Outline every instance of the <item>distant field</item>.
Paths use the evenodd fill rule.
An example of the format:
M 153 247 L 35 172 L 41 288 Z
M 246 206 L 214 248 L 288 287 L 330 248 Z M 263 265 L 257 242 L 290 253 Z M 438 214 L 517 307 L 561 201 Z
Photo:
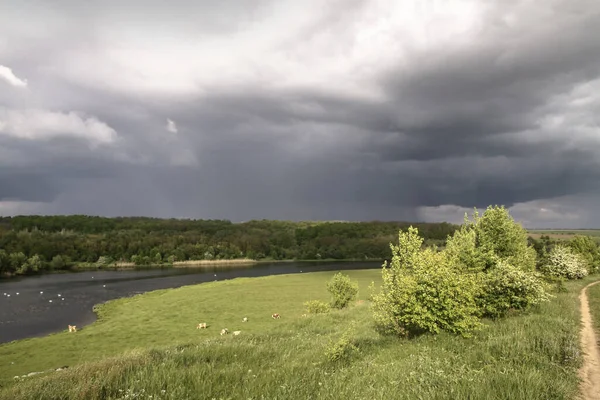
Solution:
M 556 229 L 552 230 L 528 230 L 530 236 L 538 240 L 542 235 L 548 236 L 553 239 L 564 240 L 569 240 L 573 237 L 577 235 L 584 235 L 592 237 L 596 240 L 600 241 L 600 229 L 592 229 L 586 230 L 582 229 L 578 230 L 570 229 L 561 230 Z

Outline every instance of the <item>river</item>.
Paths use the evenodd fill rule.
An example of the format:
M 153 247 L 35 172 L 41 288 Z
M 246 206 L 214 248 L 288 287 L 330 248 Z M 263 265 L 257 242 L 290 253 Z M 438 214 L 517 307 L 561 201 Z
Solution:
M 173 268 L 123 271 L 91 271 L 43 275 L 11 279 L 0 282 L 0 344 L 20 339 L 42 336 L 67 329 L 69 324 L 82 327 L 95 321 L 94 305 L 115 299 L 160 289 L 174 288 L 186 285 L 244 277 L 257 277 L 273 275 L 325 271 L 380 268 L 383 262 L 286 262 L 258 264 L 254 266 L 234 267 Z

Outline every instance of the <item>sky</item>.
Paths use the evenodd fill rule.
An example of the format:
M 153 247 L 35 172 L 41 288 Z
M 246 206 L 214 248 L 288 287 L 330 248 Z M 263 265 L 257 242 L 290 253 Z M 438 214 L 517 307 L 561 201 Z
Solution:
M 0 215 L 39 214 L 74 214 L 244 220 L 257 219 L 313 220 L 394 220 L 462 223 L 465 212 L 504 204 L 516 220 L 530 228 L 600 228 L 600 33 L 600 3 L 596 0 L 417 0 L 224 0 L 220 1 L 148 0 L 85 2 L 78 0 L 0 0 Z

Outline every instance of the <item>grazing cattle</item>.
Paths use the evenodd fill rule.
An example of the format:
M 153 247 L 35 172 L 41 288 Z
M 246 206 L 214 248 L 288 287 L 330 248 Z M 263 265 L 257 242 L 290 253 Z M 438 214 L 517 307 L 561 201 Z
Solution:
M 277 313 L 273 313 L 275 314 L 272 314 L 272 318 L 275 319 L 279 319 L 280 317 L 281 316 Z
M 74 326 L 68 325 L 69 332 L 77 332 L 77 330 L 76 326 Z
M 247 316 L 246 318 L 245 316 L 242 320 L 242 322 L 247 322 L 248 320 Z
M 205 323 L 200 323 L 197 325 L 197 329 L 205 329 L 207 328 L 207 324 Z
M 237 335 L 236 336 L 240 334 L 242 332 L 240 331 L 235 331 L 234 330 L 233 335 Z
M 226 328 L 225 328 L 221 330 L 220 335 L 225 335 L 229 333 L 228 329 Z

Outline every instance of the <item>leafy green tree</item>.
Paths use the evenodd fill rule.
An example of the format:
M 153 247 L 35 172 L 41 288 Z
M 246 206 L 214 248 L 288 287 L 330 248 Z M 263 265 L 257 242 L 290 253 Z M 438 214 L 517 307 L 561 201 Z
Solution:
M 536 260 L 536 255 L 535 251 L 528 243 L 528 233 L 520 224 L 516 223 L 504 206 L 489 206 L 480 218 L 475 210 L 473 227 L 476 233 L 477 246 L 481 249 L 482 254 L 488 254 L 486 268 L 492 268 L 499 260 L 505 260 L 510 264 L 522 269 L 531 271 L 535 270 Z
M 26 274 L 38 272 L 42 269 L 43 263 L 39 255 L 36 254 L 25 261 L 21 265 L 17 270 L 17 274 Z
M 600 269 L 600 247 L 596 241 L 589 236 L 577 235 L 569 242 L 569 246 L 573 253 L 577 254 L 585 260 L 589 273 L 597 273 Z
M 428 332 L 437 333 L 443 330 L 468 336 L 480 326 L 477 315 L 478 309 L 476 302 L 479 286 L 475 275 L 463 273 L 451 265 L 445 253 L 430 249 L 420 250 L 423 239 L 419 236 L 417 228 L 409 227 L 408 232 L 399 232 L 398 245 L 390 245 L 393 255 L 390 265 L 384 264 L 382 270 L 383 281 L 380 292 L 372 296 L 374 316 L 377 329 L 383 333 L 394 334 L 403 336 Z
M 347 305 L 357 297 L 359 289 L 358 283 L 352 282 L 349 277 L 338 271 L 327 284 L 327 289 L 332 296 L 331 305 L 334 308 L 341 309 L 347 307 Z
M 9 273 L 10 271 L 10 261 L 8 253 L 4 250 L 0 248 L 0 274 Z
M 24 265 L 27 261 L 27 258 L 23 252 L 20 252 L 16 253 L 11 253 L 9 257 L 10 261 L 11 270 L 12 272 L 16 272 L 22 269 Z

